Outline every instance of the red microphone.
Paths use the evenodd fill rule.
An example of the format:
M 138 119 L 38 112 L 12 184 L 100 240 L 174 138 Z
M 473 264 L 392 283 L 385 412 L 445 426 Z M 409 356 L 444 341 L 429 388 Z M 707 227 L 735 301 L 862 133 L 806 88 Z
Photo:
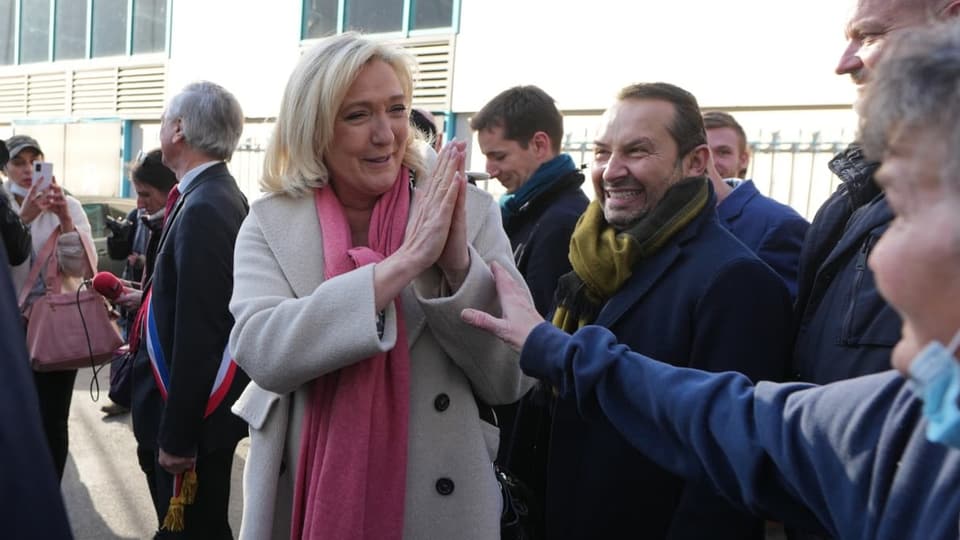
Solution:
M 111 301 L 115 301 L 125 292 L 125 288 L 122 282 L 113 274 L 109 272 L 99 272 L 94 277 L 92 281 L 93 288 L 100 294 Z

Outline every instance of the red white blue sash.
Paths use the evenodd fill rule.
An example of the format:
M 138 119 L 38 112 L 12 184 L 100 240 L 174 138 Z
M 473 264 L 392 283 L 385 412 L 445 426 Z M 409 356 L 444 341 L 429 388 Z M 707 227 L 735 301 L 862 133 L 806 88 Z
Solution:
M 144 323 L 146 348 L 155 380 L 163 401 L 167 400 L 170 377 L 169 368 L 160 341 L 152 305 L 152 289 L 146 295 L 144 301 L 147 305 Z M 228 348 L 224 348 L 217 374 L 212 387 L 204 414 L 204 419 L 208 416 L 223 402 L 232 383 L 237 368 L 236 364 L 230 356 Z

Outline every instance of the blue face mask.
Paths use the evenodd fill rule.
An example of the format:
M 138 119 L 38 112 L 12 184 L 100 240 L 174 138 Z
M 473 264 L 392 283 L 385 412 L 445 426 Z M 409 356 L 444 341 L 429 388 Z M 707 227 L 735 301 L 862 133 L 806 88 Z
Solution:
M 960 449 L 960 408 L 957 401 L 960 396 L 960 365 L 952 354 L 960 343 L 960 332 L 958 332 L 947 347 L 936 341 L 930 343 L 915 358 L 909 369 L 912 390 L 924 401 L 923 413 L 928 422 L 926 434 L 928 440 Z

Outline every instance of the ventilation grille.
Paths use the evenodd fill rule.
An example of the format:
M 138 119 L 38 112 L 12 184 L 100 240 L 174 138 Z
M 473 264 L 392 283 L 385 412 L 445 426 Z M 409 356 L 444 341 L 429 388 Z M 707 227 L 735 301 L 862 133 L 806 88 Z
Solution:
M 413 94 L 413 105 L 432 111 L 449 111 L 451 104 L 451 93 L 454 49 L 455 51 L 455 36 L 451 34 L 422 36 L 386 40 L 388 43 L 402 47 L 410 53 L 417 61 L 418 71 Z M 318 40 L 301 41 L 301 54 L 318 42 Z
M 7 121 L 27 117 L 64 117 L 83 118 L 113 116 L 129 119 L 158 119 L 163 110 L 166 81 L 166 66 L 162 64 L 117 66 L 98 68 L 73 69 L 50 73 L 31 73 L 0 77 L 0 121 Z

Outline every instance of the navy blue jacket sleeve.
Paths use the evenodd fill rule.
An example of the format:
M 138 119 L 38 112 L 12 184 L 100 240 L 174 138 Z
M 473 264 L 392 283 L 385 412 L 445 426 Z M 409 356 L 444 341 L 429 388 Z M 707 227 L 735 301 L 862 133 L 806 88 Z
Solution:
M 776 273 L 782 277 L 788 288 L 791 298 L 795 299 L 797 295 L 800 254 L 807 231 L 810 224 L 799 215 L 794 218 L 784 220 L 765 234 L 760 243 L 756 252 L 759 258 L 768 264 Z
M 42 432 L 38 401 L 25 347 L 25 334 L 12 283 L 6 260 L 5 248 L 0 244 L 0 373 L 0 445 L 0 521 L 3 538 L 23 538 L 68 539 L 72 537 L 52 459 Z
M 715 374 L 663 364 L 633 352 L 616 342 L 615 336 L 603 327 L 587 326 L 571 336 L 544 322 L 533 330 L 522 351 L 521 366 L 528 374 L 552 382 L 563 396 L 575 399 L 585 419 L 604 414 L 632 445 L 666 469 L 690 479 L 705 473 L 728 500 L 758 515 L 776 518 L 817 531 L 825 523 L 828 533 L 836 535 L 838 522 L 851 530 L 867 531 L 870 501 L 870 476 L 884 419 L 900 385 L 879 383 L 878 377 L 898 382 L 899 377 L 893 372 L 821 388 L 803 384 L 752 383 L 741 374 L 731 372 Z M 851 397 L 862 390 L 873 397 L 851 404 Z

